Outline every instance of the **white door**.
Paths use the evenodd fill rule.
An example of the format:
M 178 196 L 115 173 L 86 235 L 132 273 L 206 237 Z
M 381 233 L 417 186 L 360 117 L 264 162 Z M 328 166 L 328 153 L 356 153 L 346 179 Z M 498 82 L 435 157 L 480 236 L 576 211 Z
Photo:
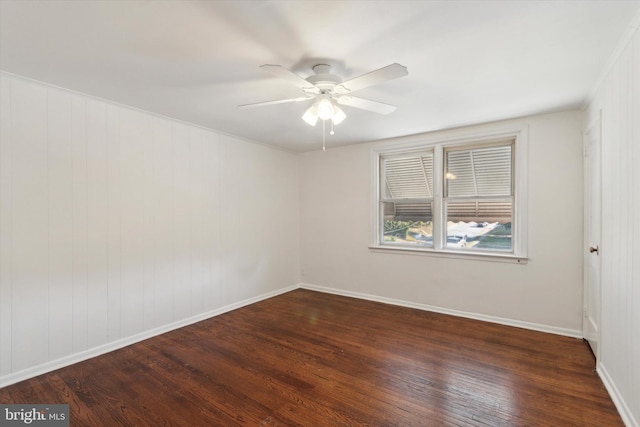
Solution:
M 584 262 L 585 266 L 584 283 L 584 304 L 583 335 L 590 345 L 594 354 L 598 358 L 598 345 L 600 337 L 601 274 L 600 272 L 601 260 L 600 246 L 601 228 L 601 122 L 599 118 L 586 129 L 584 134 L 585 156 L 585 235 Z

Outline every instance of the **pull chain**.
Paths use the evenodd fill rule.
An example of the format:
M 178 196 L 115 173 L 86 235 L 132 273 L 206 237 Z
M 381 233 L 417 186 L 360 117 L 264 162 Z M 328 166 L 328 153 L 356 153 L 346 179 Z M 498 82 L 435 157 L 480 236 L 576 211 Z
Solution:
M 326 145 L 325 141 L 326 137 L 325 132 L 326 134 L 326 120 L 323 120 L 323 145 L 322 147 L 323 151 L 326 151 Z

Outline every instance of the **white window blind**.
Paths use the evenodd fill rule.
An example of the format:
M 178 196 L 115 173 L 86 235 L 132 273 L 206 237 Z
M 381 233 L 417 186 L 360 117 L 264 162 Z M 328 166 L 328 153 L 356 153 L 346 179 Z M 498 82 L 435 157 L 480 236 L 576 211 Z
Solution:
M 447 202 L 447 221 L 460 222 L 480 221 L 511 223 L 513 200 L 513 187 L 512 172 L 513 166 L 512 143 L 500 146 L 457 149 L 445 149 L 445 198 Z
M 423 199 L 433 197 L 433 153 L 427 152 L 404 157 L 397 157 L 383 158 L 382 161 L 384 188 L 383 198 L 399 200 L 406 199 Z
M 446 183 L 446 196 L 451 197 L 488 197 L 503 196 L 508 197 L 512 195 L 512 145 L 505 146 L 459 150 L 446 150 L 446 167 L 445 171 Z

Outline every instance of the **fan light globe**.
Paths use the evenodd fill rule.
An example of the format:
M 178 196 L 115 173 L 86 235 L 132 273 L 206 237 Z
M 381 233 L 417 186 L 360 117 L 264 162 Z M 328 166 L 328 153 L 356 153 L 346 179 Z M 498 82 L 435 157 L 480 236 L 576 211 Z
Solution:
M 308 109 L 307 110 L 302 117 L 303 120 L 308 124 L 312 126 L 315 126 L 318 120 L 317 107 L 316 103 Z
M 333 117 L 334 111 L 334 107 L 331 101 L 327 98 L 323 98 L 318 102 L 317 107 L 317 113 L 319 118 L 323 120 L 327 120 Z
M 331 119 L 334 125 L 337 125 L 341 123 L 346 117 L 346 115 L 342 109 L 341 109 L 336 105 L 333 106 L 334 110 L 334 113 Z

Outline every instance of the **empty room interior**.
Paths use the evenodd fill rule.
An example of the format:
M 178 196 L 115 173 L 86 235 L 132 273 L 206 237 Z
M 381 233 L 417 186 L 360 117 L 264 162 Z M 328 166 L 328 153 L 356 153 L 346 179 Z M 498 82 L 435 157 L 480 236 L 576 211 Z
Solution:
M 0 425 L 38 425 L 45 414 L 73 426 L 640 426 L 640 162 L 640 1 L 413 1 L 0 0 Z

